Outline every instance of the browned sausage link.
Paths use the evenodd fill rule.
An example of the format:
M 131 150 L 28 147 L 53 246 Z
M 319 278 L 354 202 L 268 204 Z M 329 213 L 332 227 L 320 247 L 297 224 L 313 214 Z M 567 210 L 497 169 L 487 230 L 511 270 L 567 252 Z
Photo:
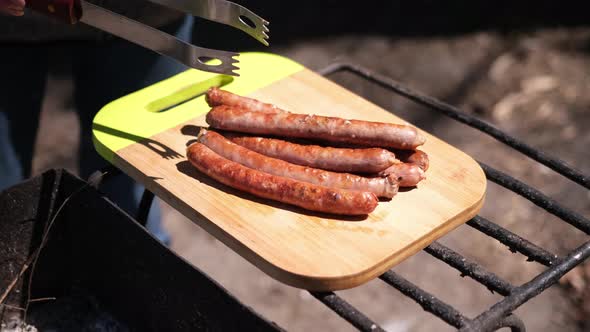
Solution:
M 420 150 L 396 150 L 394 152 L 399 160 L 403 162 L 418 165 L 423 171 L 427 171 L 429 167 L 429 159 L 428 155 L 424 152 Z
M 361 148 L 355 149 L 326 147 L 315 145 L 302 145 L 279 139 L 259 137 L 228 135 L 227 137 L 233 142 L 246 148 L 268 156 L 286 161 L 294 164 L 339 172 L 366 173 L 376 173 L 384 170 L 396 162 L 396 158 L 395 154 L 385 149 L 379 148 Z
M 413 187 L 426 178 L 425 173 L 419 166 L 414 164 L 406 163 L 399 162 L 391 166 L 385 170 L 379 173 L 380 176 L 384 176 L 391 177 L 395 178 L 399 183 L 399 187 Z
M 398 182 L 392 177 L 379 178 L 381 177 L 368 178 L 346 173 L 338 173 L 297 165 L 278 159 L 272 158 L 248 149 L 232 142 L 216 132 L 202 129 L 198 141 L 223 157 L 248 167 L 278 176 L 288 177 L 297 180 L 327 187 L 363 191 L 372 192 L 379 197 L 393 198 L 398 190 Z
M 373 147 L 387 147 L 403 149 L 413 149 L 425 142 L 425 137 L 418 132 L 414 127 L 403 125 L 357 120 L 347 120 L 342 118 L 299 114 L 285 112 L 272 114 L 259 112 L 254 112 L 241 108 L 235 108 L 223 105 L 213 108 L 207 115 L 206 120 L 209 125 L 214 128 L 257 134 L 279 135 L 285 137 L 312 138 L 335 142 L 341 142 L 366 145 Z
M 205 99 L 209 106 L 212 107 L 223 105 L 242 108 L 253 111 L 270 113 L 285 112 L 285 111 L 271 104 L 261 102 L 255 99 L 245 97 L 234 94 L 228 91 L 222 90 L 216 87 L 212 87 L 207 91 Z
M 420 150 L 415 150 L 408 158 L 408 162 L 416 165 L 420 167 L 423 171 L 427 171 L 429 167 L 429 159 L 428 155 L 424 152 Z
M 370 213 L 377 207 L 378 200 L 374 193 L 329 188 L 287 178 L 273 175 L 246 167 L 238 163 L 223 158 L 201 143 L 193 143 L 187 150 L 187 156 L 192 165 L 205 174 L 222 183 L 233 188 L 247 192 L 257 196 L 301 207 L 309 210 L 334 214 L 349 215 L 365 215 Z

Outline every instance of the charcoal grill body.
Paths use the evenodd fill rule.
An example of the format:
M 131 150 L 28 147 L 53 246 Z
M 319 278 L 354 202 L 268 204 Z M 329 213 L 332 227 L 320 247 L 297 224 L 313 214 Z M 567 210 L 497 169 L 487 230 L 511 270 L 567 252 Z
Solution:
M 172 252 L 152 236 L 138 223 L 86 182 L 63 170 L 52 170 L 0 193 L 0 294 L 4 293 L 23 265 L 40 246 L 45 232 L 49 235 L 39 257 L 30 286 L 32 299 L 78 296 L 82 291 L 93 297 L 103 309 L 132 331 L 234 331 L 238 330 L 259 331 L 278 331 L 279 327 L 260 316 L 238 301 L 219 285 Z M 27 272 L 10 295 L 6 304 L 21 308 L 25 306 L 29 285 Z

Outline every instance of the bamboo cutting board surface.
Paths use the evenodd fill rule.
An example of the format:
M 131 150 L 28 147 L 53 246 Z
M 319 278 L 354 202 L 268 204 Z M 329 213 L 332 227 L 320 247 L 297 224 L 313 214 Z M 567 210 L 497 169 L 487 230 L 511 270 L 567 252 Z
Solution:
M 98 151 L 107 159 L 182 213 L 272 277 L 292 286 L 313 290 L 334 290 L 350 288 L 371 280 L 476 215 L 482 205 L 486 188 L 486 178 L 478 164 L 463 152 L 427 133 L 427 143 L 421 147 L 430 157 L 430 167 L 426 173 L 427 178 L 414 189 L 402 191 L 390 201 L 382 201 L 373 213 L 363 219 L 320 214 L 260 198 L 229 188 L 200 173 L 185 158 L 186 144 L 196 136 L 200 127 L 206 127 L 205 114 L 209 109 L 202 96 L 176 106 L 182 100 L 203 92 L 212 85 L 274 104 L 291 112 L 338 116 L 346 118 L 396 123 L 407 123 L 401 119 L 319 75 L 286 59 L 269 54 L 241 54 L 242 77 L 235 79 L 189 71 L 107 105 L 97 116 L 94 123 L 95 144 Z

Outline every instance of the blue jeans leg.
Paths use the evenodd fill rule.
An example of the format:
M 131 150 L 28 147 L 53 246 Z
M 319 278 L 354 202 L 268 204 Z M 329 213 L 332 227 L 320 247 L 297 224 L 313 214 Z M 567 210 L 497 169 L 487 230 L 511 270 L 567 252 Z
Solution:
M 179 73 L 187 69 L 184 65 L 131 43 L 121 40 L 115 40 L 104 43 L 96 44 L 77 45 L 74 50 L 75 100 L 79 113 L 81 129 L 80 162 L 80 169 L 82 177 L 87 177 L 94 171 L 106 165 L 106 161 L 97 154 L 93 146 L 91 128 L 93 116 L 107 103 Z M 134 217 L 144 188 L 126 176 L 120 176 L 105 184 L 103 191 L 115 202 Z M 161 213 L 158 205 L 155 200 L 150 211 L 147 228 L 158 238 L 165 243 L 169 243 L 169 237 L 161 226 Z M 180 38 L 190 42 L 192 35 L 193 17 L 186 18 L 161 29 Z
M 0 45 L 0 191 L 18 183 L 30 176 L 33 153 L 37 130 L 39 125 L 39 116 L 45 89 L 47 72 L 47 49 L 42 47 L 8 44 Z

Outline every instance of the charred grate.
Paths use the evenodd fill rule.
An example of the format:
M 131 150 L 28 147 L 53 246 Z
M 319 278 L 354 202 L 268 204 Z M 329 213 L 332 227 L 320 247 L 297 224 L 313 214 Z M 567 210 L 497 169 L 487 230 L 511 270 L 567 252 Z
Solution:
M 478 231 L 497 240 L 508 247 L 511 252 L 517 252 L 527 257 L 529 262 L 538 262 L 548 268 L 523 285 L 515 286 L 488 271 L 478 263 L 468 260 L 458 253 L 436 242 L 423 249 L 425 252 L 460 272 L 462 277 L 469 277 L 492 291 L 505 297 L 475 318 L 468 318 L 456 309 L 390 270 L 379 277 L 383 281 L 417 303 L 425 310 L 462 332 L 473 331 L 495 331 L 502 328 L 509 328 L 515 332 L 521 332 L 527 330 L 522 320 L 512 313 L 516 309 L 554 284 L 565 274 L 590 256 L 590 240 L 563 257 L 559 257 L 479 215 L 465 223 Z M 484 121 L 461 111 L 457 108 L 436 99 L 413 90 L 392 79 L 357 65 L 348 63 L 335 63 L 318 72 L 325 76 L 346 72 L 384 88 L 392 93 L 405 97 L 431 110 L 476 129 L 494 138 L 583 187 L 590 189 L 590 177 L 573 168 L 562 161 L 534 148 Z M 558 203 L 531 186 L 483 163 L 479 162 L 488 180 L 516 193 L 534 204 L 589 235 L 590 235 L 590 220 Z M 355 307 L 333 292 L 309 292 L 317 299 L 360 331 L 385 331 L 380 326 Z M 137 218 L 140 223 L 145 224 L 154 195 L 147 191 L 142 198 Z

